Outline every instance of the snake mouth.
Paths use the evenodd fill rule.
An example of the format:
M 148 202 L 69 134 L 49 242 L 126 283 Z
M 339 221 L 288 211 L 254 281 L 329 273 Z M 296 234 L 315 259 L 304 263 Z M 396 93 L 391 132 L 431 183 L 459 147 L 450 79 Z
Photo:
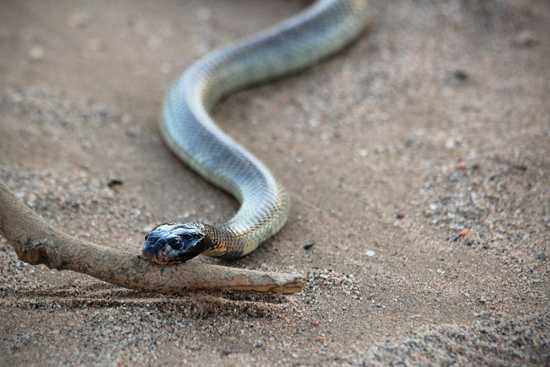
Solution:
M 164 251 L 154 252 L 143 250 L 142 252 L 142 256 L 149 261 L 155 264 L 160 265 L 173 265 L 179 262 L 165 255 Z

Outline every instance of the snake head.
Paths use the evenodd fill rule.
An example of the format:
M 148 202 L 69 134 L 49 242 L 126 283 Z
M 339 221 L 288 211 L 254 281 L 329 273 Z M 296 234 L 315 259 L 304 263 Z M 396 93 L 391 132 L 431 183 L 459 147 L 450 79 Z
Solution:
M 204 241 L 206 236 L 202 225 L 194 223 L 186 224 L 162 224 L 156 227 L 146 235 L 143 250 L 143 256 L 154 263 L 165 265 L 183 262 L 188 260 L 207 250 L 207 241 Z

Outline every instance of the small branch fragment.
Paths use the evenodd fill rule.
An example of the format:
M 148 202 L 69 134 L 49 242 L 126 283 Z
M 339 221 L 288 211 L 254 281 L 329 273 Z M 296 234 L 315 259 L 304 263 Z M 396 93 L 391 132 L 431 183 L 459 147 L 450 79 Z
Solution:
M 4 235 L 14 248 L 20 260 L 33 264 L 42 264 L 54 269 L 76 271 L 124 287 L 172 294 L 185 292 L 191 290 L 234 290 L 289 294 L 300 292 L 305 286 L 305 279 L 301 274 L 265 272 L 227 267 L 196 262 L 192 262 L 171 266 L 163 266 L 155 265 L 134 254 L 126 253 L 111 248 L 80 240 L 52 227 L 37 214 L 22 203 L 4 184 L 0 181 L 0 234 Z

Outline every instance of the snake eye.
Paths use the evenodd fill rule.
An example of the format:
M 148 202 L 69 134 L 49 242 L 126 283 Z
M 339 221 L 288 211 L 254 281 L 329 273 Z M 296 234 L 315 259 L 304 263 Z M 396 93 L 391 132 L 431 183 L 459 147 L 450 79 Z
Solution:
M 180 246 L 180 242 L 179 244 L 178 238 L 170 238 L 172 239 L 168 240 L 168 245 L 173 249 L 178 249 Z

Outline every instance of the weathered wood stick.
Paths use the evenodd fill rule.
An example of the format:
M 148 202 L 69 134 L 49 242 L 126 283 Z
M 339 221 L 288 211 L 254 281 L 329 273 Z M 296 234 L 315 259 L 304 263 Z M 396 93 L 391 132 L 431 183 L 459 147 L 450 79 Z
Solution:
M 234 290 L 290 294 L 300 292 L 304 288 L 306 281 L 302 275 L 293 273 L 279 273 L 250 270 L 193 262 L 167 266 L 160 266 L 151 263 L 139 256 L 81 240 L 71 236 L 51 226 L 41 217 L 22 202 L 0 181 L 0 234 L 4 235 L 14 248 L 20 260 L 33 264 L 43 264 L 50 268 L 60 270 L 70 270 L 85 274 L 119 286 L 171 294 L 182 293 L 191 290 Z

